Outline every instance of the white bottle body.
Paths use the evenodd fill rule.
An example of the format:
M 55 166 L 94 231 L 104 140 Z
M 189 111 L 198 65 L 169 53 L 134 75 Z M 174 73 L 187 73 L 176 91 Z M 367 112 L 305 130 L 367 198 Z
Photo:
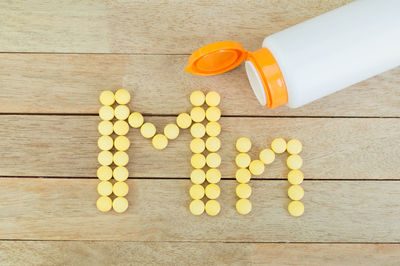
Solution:
M 359 0 L 299 24 L 265 38 L 263 46 L 271 51 L 281 70 L 288 93 L 288 107 L 295 108 L 301 106 L 400 65 L 400 0 Z

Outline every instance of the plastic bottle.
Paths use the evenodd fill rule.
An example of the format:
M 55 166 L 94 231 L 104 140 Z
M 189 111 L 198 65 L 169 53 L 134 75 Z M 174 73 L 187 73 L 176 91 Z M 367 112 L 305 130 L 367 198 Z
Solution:
M 220 74 L 236 67 L 246 60 L 245 67 L 252 88 L 257 98 L 262 105 L 272 108 L 285 104 L 292 108 L 301 106 L 400 65 L 400 0 L 359 0 L 274 34 L 265 38 L 261 49 L 254 52 L 248 52 L 238 43 L 229 41 L 214 43 L 201 48 L 191 55 L 186 71 L 193 74 L 204 76 Z

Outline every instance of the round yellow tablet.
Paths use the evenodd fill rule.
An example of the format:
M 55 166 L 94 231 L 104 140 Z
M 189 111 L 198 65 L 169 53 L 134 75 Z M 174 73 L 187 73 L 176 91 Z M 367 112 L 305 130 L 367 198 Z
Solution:
M 206 202 L 205 209 L 206 213 L 211 216 L 217 216 L 220 211 L 220 205 L 218 201 L 214 200 L 209 200 Z
M 130 113 L 130 112 L 129 108 L 125 105 L 119 105 L 115 108 L 114 113 L 115 111 L 115 117 L 119 120 L 125 120 L 129 117 Z
M 247 199 L 239 199 L 236 203 L 236 209 L 239 214 L 245 215 L 251 212 L 252 208 L 252 206 L 251 202 Z
M 251 160 L 250 156 L 246 153 L 240 153 L 236 156 L 235 160 L 236 164 L 239 168 L 247 168 L 250 164 Z
M 204 104 L 205 100 L 205 96 L 203 92 L 198 90 L 197 91 L 193 91 L 190 96 L 190 101 L 192 105 L 196 106 L 200 106 Z
M 113 170 L 112 172 L 112 170 L 111 167 L 104 165 L 105 166 L 100 166 L 97 171 L 97 177 L 101 180 L 106 181 L 111 179 Z
M 113 186 L 113 191 L 114 195 L 122 197 L 128 194 L 129 189 L 128 185 L 124 182 L 116 182 Z
M 221 145 L 221 141 L 216 137 L 208 137 L 206 141 L 206 149 L 210 152 L 216 152 L 220 149 Z
M 118 166 L 123 166 L 127 165 L 129 161 L 129 157 L 127 153 L 123 151 L 118 151 L 114 153 L 113 160 L 114 164 Z
M 115 97 L 113 92 L 109 90 L 105 90 L 107 91 L 102 91 L 99 97 L 100 102 L 104 105 L 110 106 L 111 105 L 115 102 Z
M 201 153 L 203 152 L 205 148 L 205 144 L 203 140 L 200 138 L 195 138 L 191 141 L 190 146 L 190 148 L 193 153 Z
M 299 185 L 291 185 L 288 190 L 288 197 L 293 200 L 300 200 L 302 199 L 304 195 L 304 191 L 302 187 Z
M 119 89 L 115 94 L 115 99 L 118 104 L 125 104 L 129 103 L 131 97 L 129 92 L 127 90 L 123 89 Z
M 200 215 L 204 212 L 205 206 L 203 202 L 204 201 L 198 200 L 193 200 L 190 204 L 189 208 L 191 213 L 194 215 Z
M 204 167 L 206 163 L 206 159 L 204 155 L 202 154 L 193 154 L 191 158 L 191 165 L 195 168 L 200 169 Z
M 122 213 L 126 211 L 128 207 L 128 202 L 126 198 L 122 197 L 118 197 L 113 200 L 113 210 L 117 212 L 118 213 Z
M 219 120 L 221 116 L 221 112 L 219 108 L 214 106 L 210 106 L 212 107 L 207 108 L 206 113 L 206 117 L 208 121 L 217 121 Z
M 189 114 L 185 113 L 182 113 L 178 115 L 176 120 L 177 124 L 180 128 L 185 129 L 189 128 L 192 123 L 192 120 Z
M 298 155 L 290 155 L 287 159 L 287 165 L 289 169 L 299 169 L 301 168 L 303 163 L 302 158 Z
M 275 153 L 270 149 L 264 149 L 260 152 L 259 157 L 259 159 L 265 164 L 271 164 L 275 159 Z
M 205 181 L 206 177 L 206 176 L 205 172 L 201 169 L 194 169 L 191 173 L 190 178 L 192 182 L 192 183 L 197 184 L 201 184 Z
M 107 166 L 112 164 L 113 158 L 113 154 L 109 151 L 101 151 L 98 155 L 98 161 L 101 165 L 105 165 Z
M 240 137 L 242 138 L 238 138 L 236 142 L 236 149 L 240 152 L 247 152 L 251 149 L 252 145 L 252 144 L 249 138 L 245 137 Z
M 251 175 L 250 171 L 246 168 L 241 168 L 237 170 L 235 176 L 236 180 L 240 183 L 247 183 L 251 179 Z
M 221 127 L 219 123 L 217 122 L 208 122 L 206 125 L 206 132 L 208 136 L 217 136 L 219 135 L 221 131 Z
M 217 169 L 212 168 L 208 170 L 207 171 L 205 175 L 207 180 L 210 184 L 214 184 L 219 182 L 221 179 L 221 172 Z
M 128 118 L 129 125 L 134 128 L 138 128 L 142 126 L 144 122 L 144 120 L 143 115 L 137 112 L 134 112 L 130 114 Z
M 154 136 L 152 140 L 153 147 L 158 150 L 162 150 L 166 148 L 168 144 L 168 139 L 165 135 L 161 134 L 158 134 Z
M 219 154 L 215 153 L 209 153 L 206 158 L 206 164 L 211 168 L 216 168 L 220 166 L 221 162 L 221 158 Z
M 151 123 L 147 123 L 149 122 L 145 123 L 141 126 L 140 131 L 143 137 L 147 138 L 151 138 L 155 135 L 156 131 L 156 127 Z
M 192 136 L 196 138 L 202 138 L 205 134 L 206 130 L 203 124 L 199 123 L 195 123 L 191 126 L 190 131 Z
M 108 121 L 101 121 L 98 125 L 98 130 L 101 135 L 107 135 L 107 136 L 112 134 L 113 132 L 113 126 L 112 122 Z
M 119 167 L 114 168 L 113 172 L 113 176 L 116 181 L 124 181 L 128 179 L 129 173 L 126 167 L 121 166 L 117 166 Z
M 114 141 L 114 147 L 119 151 L 126 151 L 130 147 L 130 143 L 129 139 L 125 136 L 118 136 Z
M 271 144 L 271 149 L 276 153 L 282 153 L 286 151 L 286 146 L 287 148 L 286 141 L 282 138 L 277 138 L 273 140 Z
M 114 109 L 110 106 L 102 106 L 99 110 L 99 117 L 103 120 L 108 121 L 113 119 L 114 117 Z
M 263 162 L 259 160 L 254 160 L 250 162 L 249 168 L 250 172 L 254 175 L 259 175 L 263 174 L 265 170 L 265 166 Z
M 118 135 L 126 135 L 129 131 L 129 125 L 126 121 L 120 120 L 119 120 L 115 122 L 113 127 L 114 129 L 114 133 L 116 133 Z
M 109 196 L 112 192 L 112 187 L 113 187 L 111 182 L 107 181 L 100 181 L 102 182 L 98 183 L 97 190 L 100 195 L 105 196 Z
M 198 184 L 193 184 L 195 185 L 192 185 L 189 192 L 192 199 L 202 199 L 204 196 L 204 190 L 203 186 Z
M 288 174 L 288 180 L 290 184 L 297 185 L 301 184 L 303 181 L 304 177 L 303 173 L 299 170 L 295 169 L 296 170 L 291 170 Z
M 248 184 L 242 183 L 238 185 L 237 184 L 236 191 L 236 195 L 240 198 L 249 198 L 252 192 L 252 191 L 251 187 Z
M 288 141 L 287 146 L 287 152 L 290 154 L 297 154 L 301 152 L 302 150 L 302 144 L 299 140 L 295 139 L 292 139 Z
M 204 109 L 201 107 L 195 107 L 191 110 L 190 114 L 191 118 L 194 122 L 202 122 L 205 118 L 205 114 L 206 116 Z
M 288 208 L 289 213 L 293 216 L 301 216 L 304 212 L 304 206 L 302 202 L 298 201 L 293 201 L 289 203 Z
M 100 196 L 102 197 L 99 197 L 96 203 L 97 209 L 103 212 L 108 212 L 112 207 L 112 201 L 109 197 L 105 196 Z
M 113 140 L 110 136 L 102 135 L 98 140 L 98 147 L 102 150 L 108 150 L 112 149 L 113 145 Z
M 164 128 L 164 134 L 167 138 L 172 140 L 177 138 L 179 134 L 179 127 L 175 124 L 167 124 Z
M 210 184 L 206 186 L 205 190 L 205 194 L 207 198 L 212 199 L 217 199 L 220 195 L 220 189 L 218 185 L 214 184 Z
M 210 91 L 212 92 L 208 92 L 206 96 L 206 101 L 207 105 L 211 106 L 215 106 L 219 105 L 220 101 L 220 95 L 216 92 L 214 91 Z

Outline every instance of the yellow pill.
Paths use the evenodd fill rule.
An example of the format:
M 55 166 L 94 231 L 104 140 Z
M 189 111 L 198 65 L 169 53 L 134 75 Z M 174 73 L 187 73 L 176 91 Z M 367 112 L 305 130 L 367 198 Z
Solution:
M 299 140 L 295 139 L 292 139 L 288 141 L 287 146 L 287 152 L 290 154 L 297 154 L 301 152 L 302 150 L 302 144 Z
M 112 207 L 112 201 L 109 197 L 105 196 L 101 196 L 103 197 L 99 197 L 96 203 L 97 209 L 103 212 L 105 212 L 109 211 Z
M 288 197 L 293 200 L 300 200 L 302 199 L 304 195 L 304 191 L 302 187 L 299 185 L 291 185 L 288 190 Z
M 112 149 L 113 145 L 113 140 L 110 136 L 102 135 L 98 140 L 98 147 L 102 150 L 108 150 Z
M 211 216 L 217 216 L 220 211 L 220 205 L 218 201 L 214 200 L 209 200 L 206 202 L 205 209 L 206 213 Z
M 214 184 L 210 184 L 206 186 L 205 190 L 205 194 L 207 198 L 212 199 L 217 199 L 220 195 L 220 189 L 218 185 Z
M 129 131 L 129 125 L 126 121 L 120 120 L 119 120 L 115 122 L 113 127 L 114 131 L 117 135 L 126 135 Z
M 195 107 L 191 110 L 190 114 L 191 118 L 194 122 L 202 122 L 205 118 L 205 114 L 206 116 L 204 109 L 201 107 Z
M 201 184 L 205 181 L 206 177 L 206 176 L 205 172 L 201 169 L 194 169 L 191 173 L 190 177 L 192 182 L 192 183 L 197 184 Z
M 204 167 L 206 163 L 206 160 L 204 155 L 202 154 L 193 154 L 191 158 L 191 166 L 192 164 L 193 168 L 200 169 Z
M 251 202 L 247 199 L 239 199 L 236 203 L 236 209 L 239 214 L 245 215 L 251 212 L 252 208 L 252 206 Z
M 275 153 L 270 149 L 264 149 L 260 152 L 259 157 L 259 159 L 265 164 L 271 164 L 275 159 Z
M 293 201 L 289 203 L 288 208 L 289 213 L 293 216 L 301 216 L 304 212 L 304 204 L 299 201 Z
M 204 189 L 202 185 L 196 184 L 194 185 L 192 185 L 189 192 L 192 199 L 202 199 L 204 196 Z
M 246 153 L 240 153 L 236 156 L 235 160 L 236 164 L 239 168 L 247 168 L 249 165 L 251 161 L 251 160 L 250 156 Z
M 111 152 L 109 151 L 101 151 L 98 155 L 98 162 L 102 165 L 107 165 L 105 166 L 111 165 L 113 160 L 113 156 Z
M 140 131 L 143 137 L 147 138 L 151 138 L 155 135 L 156 131 L 156 127 L 151 123 L 145 123 L 141 126 Z
M 122 151 L 116 151 L 113 157 L 113 161 L 115 165 L 119 166 L 123 166 L 127 165 L 129 161 L 129 157 L 127 153 Z
M 190 146 L 190 148 L 193 153 L 201 153 L 203 152 L 205 148 L 205 144 L 203 140 L 199 138 L 195 138 L 191 141 Z
M 243 152 L 243 153 L 247 152 L 251 149 L 252 145 L 252 144 L 249 138 L 243 137 L 239 138 L 238 138 L 236 142 L 236 148 L 239 152 Z
M 215 137 L 219 135 L 221 131 L 221 127 L 219 123 L 217 122 L 208 122 L 206 126 L 206 132 L 208 136 L 213 136 Z
M 265 166 L 263 162 L 259 160 L 254 160 L 250 163 L 249 168 L 250 172 L 254 175 L 259 175 L 263 174 L 265 170 Z
M 185 113 L 180 113 L 182 114 L 179 114 L 176 120 L 177 124 L 180 128 L 185 129 L 189 128 L 192 123 L 192 120 L 189 114 Z
M 110 106 L 102 106 L 99 110 L 99 117 L 103 120 L 108 121 L 113 119 L 114 117 L 114 109 Z
M 196 138 L 201 138 L 205 135 L 206 129 L 203 124 L 199 123 L 195 123 L 191 126 L 190 131 L 192 136 Z
M 217 107 L 212 106 L 208 108 L 207 107 L 206 113 L 206 117 L 208 121 L 217 121 L 219 120 L 221 116 L 221 112 L 219 108 Z
M 118 136 L 114 141 L 114 147 L 119 151 L 127 151 L 130 146 L 130 142 L 128 138 L 124 136 Z
M 252 190 L 251 188 L 248 184 L 242 183 L 238 185 L 237 184 L 236 191 L 236 195 L 240 198 L 246 199 L 249 198 L 252 192 Z
M 299 169 L 301 168 L 303 163 L 302 158 L 298 155 L 290 155 L 287 159 L 287 165 L 289 169 Z
M 119 167 L 114 168 L 113 172 L 113 176 L 116 181 L 124 181 L 128 179 L 129 173 L 126 167 L 121 166 L 117 166 Z
M 129 189 L 128 185 L 124 182 L 116 182 L 113 186 L 113 191 L 114 195 L 122 197 L 128 194 Z
M 104 105 L 108 105 L 108 106 L 112 105 L 115 101 L 115 97 L 113 92 L 108 90 L 101 92 L 100 96 L 99 97 L 100 102 Z
M 204 211 L 205 207 L 203 202 L 200 200 L 193 200 L 190 204 L 189 208 L 191 213 L 194 215 L 201 215 Z
M 216 152 L 220 149 L 221 145 L 221 141 L 216 137 L 208 137 L 206 141 L 206 149 L 210 152 Z
M 125 120 L 129 117 L 130 113 L 130 112 L 129 108 L 125 105 L 119 105 L 115 108 L 114 113 L 115 111 L 115 117 L 119 120 Z
M 98 132 L 102 135 L 107 135 L 107 136 L 112 134 L 113 132 L 113 126 L 112 122 L 108 121 L 101 121 L 98 125 Z
M 208 170 L 205 175 L 208 182 L 212 184 L 213 183 L 218 183 L 221 179 L 221 173 L 218 169 L 214 169 L 212 168 Z
M 286 142 L 283 138 L 277 138 L 273 140 L 271 144 L 271 149 L 276 153 L 280 153 L 278 154 L 285 152 L 287 147 Z
M 119 89 L 115 94 L 115 99 L 118 104 L 125 104 L 129 103 L 131 97 L 129 92 L 127 90 L 123 89 Z
M 200 106 L 204 104 L 205 100 L 205 96 L 203 92 L 196 90 L 198 91 L 193 91 L 190 96 L 190 101 L 192 105 L 196 106 Z
M 100 195 L 105 196 L 109 196 L 112 192 L 112 183 L 108 181 L 100 181 L 102 182 L 98 183 L 97 190 Z
M 153 137 L 152 142 L 154 148 L 160 150 L 162 150 L 166 148 L 168 144 L 168 138 L 166 136 L 161 134 L 158 134 Z
M 167 124 L 164 128 L 164 134 L 167 138 L 172 140 L 177 138 L 179 134 L 179 127 L 175 124 Z
M 110 180 L 112 176 L 112 171 L 111 167 L 105 165 L 100 167 L 99 167 L 97 171 L 97 176 L 100 180 L 105 181 Z
M 117 212 L 118 213 L 122 213 L 126 211 L 128 207 L 128 202 L 126 198 L 122 197 L 118 197 L 113 200 L 113 210 Z
M 290 184 L 297 185 L 301 184 L 303 181 L 304 177 L 303 173 L 299 170 L 295 169 L 296 170 L 291 170 L 288 174 L 288 180 Z
M 206 101 L 207 105 L 211 106 L 215 106 L 219 105 L 220 101 L 220 95 L 216 92 L 214 91 L 210 91 L 212 92 L 208 92 L 206 96 Z
M 142 126 L 144 121 L 143 115 L 137 112 L 134 112 L 130 114 L 128 120 L 130 126 L 134 128 L 138 128 Z
M 246 183 L 250 181 L 251 175 L 250 171 L 246 168 L 241 168 L 237 170 L 235 176 L 236 180 L 240 183 Z
M 206 158 L 206 164 L 211 168 L 216 168 L 220 166 L 221 162 L 221 158 L 219 154 L 215 153 L 209 153 Z

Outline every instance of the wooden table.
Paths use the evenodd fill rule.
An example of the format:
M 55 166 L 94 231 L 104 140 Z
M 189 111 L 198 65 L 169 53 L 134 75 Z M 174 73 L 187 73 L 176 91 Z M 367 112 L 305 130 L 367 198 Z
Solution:
M 299 109 L 279 108 L 273 111 L 260 107 L 250 89 L 243 67 L 215 77 L 196 77 L 183 72 L 188 55 L 203 45 L 219 40 L 236 40 L 249 50 L 258 49 L 265 36 L 350 2 L 345 0 L 226 1 L 80 1 L 1 1 L 0 7 L 0 264 L 122 264 L 265 264 L 321 265 L 376 264 L 395 265 L 400 263 L 400 102 L 400 68 L 394 69 Z M 162 152 L 153 149 L 150 142 L 133 129 L 128 134 L 132 142 L 128 199 L 131 206 L 125 214 L 101 213 L 96 209 L 97 130 L 99 102 L 98 97 L 101 90 L 125 88 L 132 92 L 131 110 L 142 112 L 160 130 L 166 124 L 174 121 L 177 114 L 191 109 L 188 97 L 193 90 L 216 90 L 222 95 L 222 180 L 221 213 L 216 217 L 194 216 L 189 213 L 190 133 L 185 131 Z M 303 142 L 305 204 L 306 212 L 300 219 L 289 216 L 286 209 L 288 203 L 285 156 L 281 156 L 263 175 L 251 181 L 253 209 L 251 215 L 241 216 L 235 211 L 234 140 L 241 136 L 250 137 L 255 145 L 250 154 L 254 156 L 275 137 L 298 138 Z

